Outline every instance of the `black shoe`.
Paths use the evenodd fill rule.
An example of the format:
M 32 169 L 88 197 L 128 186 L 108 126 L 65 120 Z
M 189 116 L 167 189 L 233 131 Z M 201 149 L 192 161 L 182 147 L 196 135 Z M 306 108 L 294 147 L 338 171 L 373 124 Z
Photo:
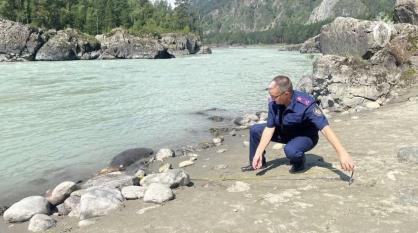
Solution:
M 295 173 L 299 173 L 305 170 L 305 160 L 304 156 L 300 162 L 298 162 L 292 163 L 292 167 L 290 168 L 289 172 L 293 174 Z
M 246 165 L 248 166 L 241 167 L 241 171 L 244 172 L 255 171 L 255 170 L 252 165 Z M 266 168 L 266 165 L 261 165 L 263 166 L 259 169 L 263 169 Z

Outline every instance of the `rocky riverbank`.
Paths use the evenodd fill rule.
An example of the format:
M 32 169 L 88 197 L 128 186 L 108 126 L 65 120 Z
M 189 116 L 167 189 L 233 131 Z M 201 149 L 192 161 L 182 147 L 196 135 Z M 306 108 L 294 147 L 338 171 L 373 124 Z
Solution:
M 418 216 L 418 191 L 413 184 L 417 182 L 418 150 L 417 137 L 418 91 L 416 87 L 402 94 L 398 102 L 374 110 L 357 112 L 329 113 L 330 123 L 357 162 L 353 185 L 348 185 L 349 175 L 339 170 L 338 161 L 332 148 L 322 139 L 317 147 L 307 155 L 307 170 L 301 174 L 294 175 L 286 172 L 290 166 L 282 151 L 283 144 L 274 144 L 267 150 L 268 168 L 255 173 L 241 173 L 239 167 L 247 163 L 248 149 L 248 126 L 263 122 L 266 113 L 250 114 L 233 120 L 236 129 L 214 129 L 214 139 L 197 147 L 189 147 L 176 151 L 166 148 L 152 154 L 146 149 L 129 150 L 116 156 L 100 174 L 80 184 L 69 181 L 60 184 L 42 196 L 27 197 L 5 211 L 3 219 L 10 224 L 0 224 L 2 232 L 21 232 L 42 230 L 49 228 L 48 232 L 113 232 L 117 231 L 130 232 L 278 232 L 362 232 L 368 230 L 398 232 L 415 232 L 418 226 L 415 220 Z
M 80 219 L 79 227 L 94 224 L 94 218 L 107 215 L 123 208 L 127 200 L 141 199 L 146 203 L 162 204 L 176 198 L 172 190 L 181 186 L 188 186 L 192 185 L 189 174 L 181 168 L 192 166 L 199 157 L 199 152 L 209 148 L 222 146 L 224 141 L 224 134 L 236 136 L 238 130 L 246 129 L 253 124 L 265 122 L 267 115 L 264 111 L 256 114 L 248 114 L 233 121 L 239 127 L 231 131 L 232 127 L 211 128 L 210 131 L 214 137 L 210 142 L 205 142 L 192 146 L 186 146 L 177 150 L 162 148 L 156 154 L 152 149 L 144 148 L 135 148 L 124 151 L 117 155 L 109 162 L 109 166 L 99 171 L 97 175 L 83 182 L 65 181 L 46 191 L 43 196 L 29 196 L 15 203 L 9 207 L 2 207 L 1 212 L 5 223 L 14 224 L 28 222 L 28 230 L 34 232 L 44 231 L 53 227 L 66 216 Z M 223 116 L 213 114 L 218 109 L 211 109 L 199 113 L 208 116 L 209 121 L 222 122 L 226 120 Z M 166 162 L 175 157 L 181 160 L 175 165 Z M 220 149 L 219 153 L 225 152 Z M 227 120 L 232 125 L 232 121 Z
M 161 35 L 161 37 L 155 37 L 144 35 L 136 35 L 130 34 L 127 30 L 120 28 L 113 29 L 110 33 L 96 36 L 91 36 L 74 29 L 57 30 L 50 30 L 46 31 L 32 26 L 6 20 L 0 18 L 0 61 L 53 61 L 76 60 L 109 59 L 161 59 L 200 53 L 211 53 L 210 47 L 202 46 L 200 38 L 192 34 L 169 33 Z
M 355 111 L 360 111 L 365 108 L 378 108 L 396 97 L 402 89 L 407 88 L 418 80 L 418 49 L 417 45 L 418 37 L 418 28 L 416 18 L 418 6 L 416 1 L 410 1 L 398 0 L 395 7 L 395 24 L 381 21 L 370 21 L 351 18 L 338 17 L 331 23 L 322 27 L 320 34 L 304 43 L 301 47 L 300 52 L 318 52 L 322 54 L 314 63 L 313 74 L 304 78 L 299 84 L 302 89 L 316 97 L 320 103 L 322 108 L 339 112 L 348 110 Z

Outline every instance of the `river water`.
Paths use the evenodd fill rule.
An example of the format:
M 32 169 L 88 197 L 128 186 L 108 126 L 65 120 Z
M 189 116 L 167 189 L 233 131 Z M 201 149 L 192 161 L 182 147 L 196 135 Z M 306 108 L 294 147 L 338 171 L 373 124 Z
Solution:
M 12 201 L 27 195 L 39 195 L 59 181 L 80 179 L 105 166 L 115 154 L 127 149 L 137 147 L 149 147 L 155 150 L 162 147 L 176 148 L 182 145 L 191 144 L 210 139 L 208 130 L 213 124 L 206 116 L 195 112 L 216 108 L 224 110 L 222 114 L 233 117 L 246 112 L 253 112 L 266 109 L 267 93 L 265 89 L 271 79 L 278 74 L 287 74 L 296 82 L 302 74 L 311 73 L 312 67 L 312 59 L 296 52 L 284 52 L 272 47 L 258 47 L 256 48 L 232 48 L 214 49 L 212 55 L 198 55 L 166 60 L 121 60 L 9 63 L 0 63 L 0 204 L 7 205 Z

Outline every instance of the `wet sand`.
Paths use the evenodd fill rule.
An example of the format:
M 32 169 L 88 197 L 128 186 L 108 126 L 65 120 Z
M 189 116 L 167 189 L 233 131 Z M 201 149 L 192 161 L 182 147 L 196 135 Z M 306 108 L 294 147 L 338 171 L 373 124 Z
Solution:
M 397 157 L 398 149 L 405 146 L 418 146 L 418 101 L 406 101 L 388 105 L 372 111 L 366 111 L 354 114 L 336 115 L 329 119 L 331 125 L 357 164 L 352 185 L 348 184 L 349 174 L 341 171 L 337 157 L 332 148 L 322 136 L 316 148 L 307 154 L 307 170 L 300 174 L 289 174 L 288 170 L 290 166 L 282 150 L 274 150 L 270 147 L 267 152 L 268 166 L 265 170 L 254 172 L 242 173 L 239 168 L 248 162 L 248 148 L 242 142 L 248 140 L 248 130 L 238 131 L 237 137 L 225 136 L 224 145 L 197 152 L 199 156 L 194 165 L 185 168 L 194 183 L 192 187 L 183 187 L 175 190 L 176 199 L 163 205 L 146 204 L 141 200 L 126 201 L 124 208 L 109 215 L 95 219 L 96 224 L 83 228 L 77 227 L 78 219 L 67 217 L 58 217 L 58 225 L 47 232 L 118 232 L 122 233 L 145 232 L 310 232 L 418 232 L 418 164 L 400 162 Z M 0 232 L 27 232 L 27 223 L 6 226 L 1 221 Z M 175 167 L 187 157 L 177 157 L 167 160 Z M 216 153 L 221 148 L 227 149 L 226 153 Z M 239 186 L 234 186 L 238 182 L 244 182 Z M 410 95 L 418 95 L 414 90 Z M 162 165 L 158 162 L 151 166 Z

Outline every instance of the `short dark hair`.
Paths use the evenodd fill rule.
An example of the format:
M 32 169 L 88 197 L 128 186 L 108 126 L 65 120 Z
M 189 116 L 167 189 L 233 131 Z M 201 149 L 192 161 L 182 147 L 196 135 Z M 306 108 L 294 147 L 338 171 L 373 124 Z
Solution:
M 272 81 L 273 82 L 275 82 L 281 93 L 282 92 L 288 91 L 292 93 L 293 91 L 293 86 L 291 81 L 289 77 L 283 75 L 279 75 L 275 77 L 274 77 Z

